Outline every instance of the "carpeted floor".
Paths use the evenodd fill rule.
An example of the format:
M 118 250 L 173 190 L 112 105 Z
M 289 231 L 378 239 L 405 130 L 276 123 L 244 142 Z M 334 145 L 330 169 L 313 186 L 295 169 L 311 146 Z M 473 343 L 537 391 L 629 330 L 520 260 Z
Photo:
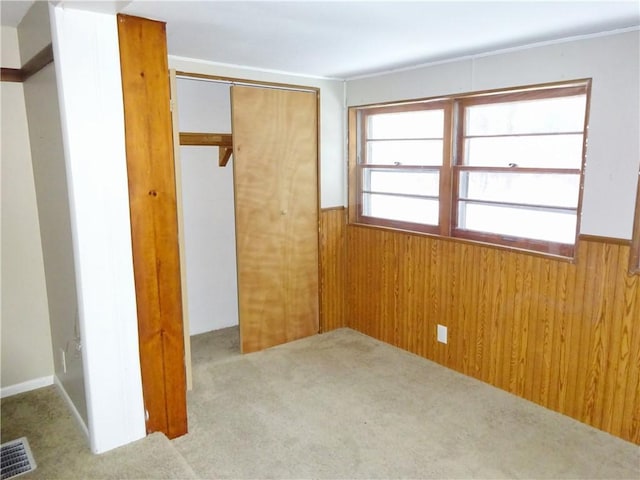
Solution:
M 85 437 L 56 388 L 52 386 L 3 399 L 1 403 L 1 433 L 2 443 L 26 436 L 38 467 L 32 472 L 17 478 L 22 479 L 130 479 L 153 478 L 189 479 L 198 478 L 191 468 L 162 433 L 153 434 L 139 441 L 100 455 L 92 455 Z
M 188 397 L 190 433 L 172 442 L 200 478 L 573 478 L 640 478 L 640 448 L 475 380 L 346 328 L 244 356 L 235 356 L 222 362 L 202 355 L 194 369 L 194 390 Z M 228 345 L 237 340 L 236 331 L 220 331 L 215 341 Z
M 239 355 L 237 327 L 196 336 L 192 338 L 194 389 L 188 396 L 190 434 L 171 441 L 158 434 L 100 456 L 91 455 L 80 432 L 52 387 L 2 400 L 2 442 L 27 435 L 38 464 L 38 471 L 21 478 L 472 478 L 640 478 L 640 451 L 639 447 L 353 331 L 346 328 L 245 356 Z

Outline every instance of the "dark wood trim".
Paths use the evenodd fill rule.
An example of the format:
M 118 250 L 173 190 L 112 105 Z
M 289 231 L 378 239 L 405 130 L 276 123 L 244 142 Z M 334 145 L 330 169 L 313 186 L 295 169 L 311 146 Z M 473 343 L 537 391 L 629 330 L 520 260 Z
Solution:
M 367 223 L 363 221 L 347 221 L 348 226 L 364 228 L 371 228 L 379 230 L 384 230 L 422 237 L 426 237 L 446 241 L 456 242 L 492 248 L 537 256 L 575 263 L 575 258 L 556 255 L 539 251 L 524 249 L 519 247 L 487 242 L 477 239 L 468 238 L 460 236 L 442 236 L 434 232 L 418 231 L 411 228 L 403 228 L 399 225 L 392 226 L 375 223 Z M 586 234 L 579 234 L 579 240 L 582 241 L 614 245 L 627 246 L 632 245 L 630 240 L 611 237 L 590 235 Z M 342 207 L 333 207 L 336 208 L 344 208 Z
M 32 76 L 54 61 L 54 58 L 52 44 L 49 44 L 28 61 L 22 68 L 23 76 L 23 81 L 25 81 Z
M 321 208 L 320 211 L 322 212 L 326 212 L 336 210 L 346 210 L 346 207 L 342 206 L 337 206 L 333 207 L 329 207 Z
M 221 82 L 243 85 L 253 86 L 274 87 L 286 89 L 308 91 L 316 91 L 319 95 L 320 88 L 316 87 L 265 81 L 253 80 L 222 76 L 182 71 L 176 71 L 176 75 L 178 78 L 197 79 Z
M 357 108 L 348 108 L 348 142 L 347 146 L 348 154 L 348 176 L 347 180 L 348 188 L 348 222 L 356 222 L 359 215 L 359 182 L 358 175 L 359 171 L 357 163 L 357 136 L 359 112 Z
M 546 258 L 567 263 L 576 263 L 576 257 L 569 257 L 557 254 L 523 248 L 513 245 L 512 246 L 496 243 L 491 243 L 478 239 L 465 238 L 460 236 L 443 236 L 435 232 L 427 232 L 399 227 L 392 227 L 387 225 L 373 224 L 369 224 L 362 222 L 348 222 L 347 227 L 372 229 L 400 233 L 406 235 L 421 237 L 425 237 L 446 242 L 460 243 L 479 246 L 490 249 L 502 250 L 527 255 Z
M 587 148 L 589 131 L 590 108 L 591 100 L 591 93 L 592 81 L 590 78 L 585 80 L 583 87 L 585 90 L 586 97 L 585 112 L 583 128 L 584 133 L 583 136 L 582 155 L 580 173 L 580 179 L 578 197 L 575 243 L 577 249 L 578 244 L 580 237 L 580 233 L 582 222 L 582 212 L 584 193 L 584 186 L 586 163 Z
M 630 240 L 612 237 L 600 236 L 585 234 L 579 234 L 579 241 L 585 241 L 592 242 L 605 243 L 615 245 L 621 245 L 628 246 L 632 243 Z
M 316 114 L 315 118 L 316 126 L 316 189 L 315 193 L 316 197 L 317 217 L 317 227 L 318 231 L 317 240 L 317 254 L 318 268 L 317 272 L 318 286 L 318 328 L 317 333 L 324 333 L 327 327 L 327 323 L 325 317 L 326 311 L 326 307 L 323 301 L 323 294 L 327 289 L 324 282 L 323 247 L 323 219 L 321 205 L 321 193 L 322 189 L 321 166 L 321 115 L 322 107 L 320 93 L 320 88 L 316 92 Z M 346 279 L 346 270 L 344 274 Z
M 452 236 L 456 238 L 462 238 L 470 240 L 475 240 L 487 244 L 502 245 L 520 250 L 536 251 L 545 254 L 570 258 L 572 260 L 575 256 L 576 245 L 541 240 L 537 240 L 520 237 L 511 237 L 507 235 L 479 232 L 457 228 L 452 228 Z
M 440 177 L 439 194 L 439 226 L 441 235 L 450 235 L 451 231 L 452 214 L 453 206 L 452 202 L 444 202 L 440 200 L 443 198 L 452 198 L 453 180 L 452 170 L 453 162 L 453 145 L 455 132 L 454 127 L 454 101 L 449 101 L 444 105 L 443 132 L 443 150 L 442 167 L 439 173 Z
M 228 147 L 219 147 L 219 166 L 222 167 L 226 167 L 227 164 L 231 157 L 233 152 L 232 148 Z
M 54 61 L 54 58 L 52 44 L 49 44 L 35 55 L 20 69 L 1 67 L 1 81 L 16 82 L 23 82 L 41 70 L 46 66 Z
M 383 103 L 364 107 L 359 109 L 362 113 L 364 117 L 371 115 L 390 113 L 411 112 L 425 110 L 434 110 L 445 109 L 451 104 L 450 97 L 438 97 L 431 99 L 425 99 L 408 102 L 404 102 L 400 104 L 387 104 Z M 366 137 L 367 129 L 363 127 L 363 133 Z
M 492 96 L 492 103 L 495 95 L 512 93 L 513 94 L 528 92 L 535 90 L 554 89 L 575 87 L 584 88 L 584 85 L 591 82 L 591 78 L 585 78 L 560 82 L 525 85 L 509 88 L 502 88 L 478 91 L 465 92 L 451 95 L 443 95 L 432 97 L 423 97 L 406 99 L 372 104 L 351 105 L 347 108 L 366 109 L 380 107 L 378 108 L 397 106 L 401 107 L 408 104 L 413 104 L 425 102 L 445 101 L 452 98 L 459 100 L 466 100 L 467 98 Z M 552 92 L 547 96 L 555 96 Z
M 183 132 L 180 132 L 179 137 L 181 146 L 214 146 L 232 148 L 232 134 L 218 133 Z
M 543 88 L 531 87 L 514 92 L 513 89 L 502 89 L 494 92 L 480 93 L 472 93 L 462 96 L 454 95 L 465 107 L 479 105 L 495 103 L 502 103 L 542 99 L 555 98 L 569 96 L 577 96 L 585 93 L 585 85 L 590 84 L 590 80 L 584 80 L 580 82 L 572 82 L 572 85 L 567 86 L 559 85 Z
M 0 81 L 7 82 L 14 82 L 19 83 L 23 82 L 23 73 L 22 69 L 9 68 L 1 67 L 0 72 Z

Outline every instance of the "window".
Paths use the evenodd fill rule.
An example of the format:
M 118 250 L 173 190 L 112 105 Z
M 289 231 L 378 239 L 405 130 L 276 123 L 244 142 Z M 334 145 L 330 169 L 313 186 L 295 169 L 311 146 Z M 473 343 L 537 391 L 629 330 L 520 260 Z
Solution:
M 354 107 L 350 108 L 350 219 L 354 222 L 468 239 L 564 256 L 572 256 L 578 231 L 590 81 L 580 81 L 504 91 L 471 94 L 392 105 Z
M 451 106 L 441 102 L 423 102 L 423 103 L 389 107 L 382 109 L 362 109 L 360 117 L 360 161 L 358 165 L 358 177 L 360 196 L 360 221 L 364 223 L 381 224 L 393 227 L 437 233 L 439 229 L 441 184 L 444 177 L 442 172 L 449 149 L 444 147 L 450 143 L 450 138 L 444 130 L 450 115 Z

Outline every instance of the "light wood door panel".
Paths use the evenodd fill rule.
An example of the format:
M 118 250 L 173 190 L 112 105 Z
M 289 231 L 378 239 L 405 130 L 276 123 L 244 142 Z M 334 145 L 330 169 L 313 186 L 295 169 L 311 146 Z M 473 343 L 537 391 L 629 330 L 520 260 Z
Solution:
M 232 93 L 233 162 L 234 168 L 239 315 L 242 352 L 248 353 L 318 333 L 318 219 L 317 168 L 317 106 L 316 93 L 268 88 L 233 86 Z

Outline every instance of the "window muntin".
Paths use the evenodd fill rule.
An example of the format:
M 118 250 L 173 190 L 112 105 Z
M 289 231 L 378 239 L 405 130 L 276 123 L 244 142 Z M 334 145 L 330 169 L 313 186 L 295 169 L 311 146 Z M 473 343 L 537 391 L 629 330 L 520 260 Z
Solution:
M 475 240 L 565 256 L 573 256 L 579 223 L 590 79 L 532 88 L 525 87 L 510 91 L 491 92 L 390 106 L 352 107 L 358 125 L 356 159 L 352 159 L 351 188 L 357 189 L 350 202 L 353 209 L 351 221 Z

